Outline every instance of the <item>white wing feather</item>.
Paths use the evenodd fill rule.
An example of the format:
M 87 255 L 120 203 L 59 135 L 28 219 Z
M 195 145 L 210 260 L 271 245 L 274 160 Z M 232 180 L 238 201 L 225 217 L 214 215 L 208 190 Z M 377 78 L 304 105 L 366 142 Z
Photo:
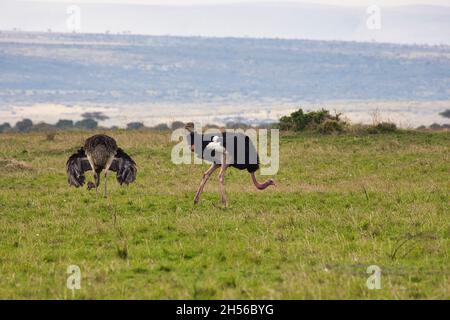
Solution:
M 226 153 L 226 149 L 224 148 L 219 140 L 219 138 L 218 136 L 214 136 L 212 140 L 205 148 L 211 151 L 213 150 L 217 153 L 215 154 L 221 154 Z

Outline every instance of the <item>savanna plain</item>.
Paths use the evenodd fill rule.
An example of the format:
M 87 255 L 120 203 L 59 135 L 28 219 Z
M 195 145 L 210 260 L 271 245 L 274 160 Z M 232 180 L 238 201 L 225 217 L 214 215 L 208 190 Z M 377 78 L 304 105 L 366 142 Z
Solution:
M 207 165 L 176 165 L 171 162 L 172 143 L 169 132 L 106 130 L 107 134 L 114 137 L 122 148 L 136 160 L 138 167 L 137 182 L 127 187 L 119 187 L 112 173 L 108 179 L 109 195 L 106 199 L 91 190 L 69 188 L 65 172 L 65 161 L 93 132 L 60 132 L 50 139 L 43 133 L 8 133 L 0 135 L 0 299 L 432 299 L 450 299 L 450 136 L 448 132 L 401 131 L 388 134 L 360 135 L 354 134 L 326 135 L 282 133 L 280 140 L 280 166 L 278 174 L 273 177 L 277 185 L 262 191 L 255 190 L 248 173 L 232 169 L 228 170 L 225 184 L 230 206 L 226 207 L 220 204 L 217 173 L 210 179 L 199 205 L 193 205 L 194 194 Z M 82 288 L 73 291 L 66 287 L 69 265 L 80 266 Z M 381 289 L 369 290 L 366 284 L 368 277 L 367 268 L 372 265 L 381 267 Z M 86 180 L 93 180 L 89 171 Z

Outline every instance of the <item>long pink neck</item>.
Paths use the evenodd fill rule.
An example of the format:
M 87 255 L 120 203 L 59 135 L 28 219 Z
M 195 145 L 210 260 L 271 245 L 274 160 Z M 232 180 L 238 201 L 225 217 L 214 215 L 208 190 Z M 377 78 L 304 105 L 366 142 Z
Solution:
M 256 178 L 254 171 L 252 174 L 251 172 L 252 180 L 253 182 L 257 189 L 262 190 L 266 189 L 269 186 L 274 184 L 272 180 L 273 179 L 269 179 L 263 183 L 259 183 Z

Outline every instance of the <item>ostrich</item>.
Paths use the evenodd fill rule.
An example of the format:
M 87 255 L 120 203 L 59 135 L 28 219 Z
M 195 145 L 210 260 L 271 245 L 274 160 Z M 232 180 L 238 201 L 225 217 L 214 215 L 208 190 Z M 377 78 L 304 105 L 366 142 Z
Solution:
M 226 171 L 228 167 L 233 167 L 242 170 L 246 169 L 250 173 L 253 183 L 258 190 L 263 190 L 270 186 L 275 184 L 273 180 L 269 179 L 263 183 L 258 182 L 254 173 L 259 169 L 259 157 L 255 147 L 249 137 L 242 133 L 223 132 L 216 135 L 206 135 L 195 132 L 193 123 L 187 123 L 185 127 L 189 134 L 187 139 L 190 145 L 191 151 L 201 158 L 212 163 L 211 167 L 204 173 L 198 189 L 194 199 L 194 204 L 198 203 L 205 185 L 212 174 L 216 170 L 220 167 L 219 182 L 222 203 L 227 207 L 227 199 L 225 195 L 224 180 Z M 227 149 L 227 141 L 232 142 L 232 146 Z M 199 146 L 194 143 L 197 141 L 201 143 Z
M 136 164 L 133 159 L 120 148 L 118 148 L 116 141 L 107 135 L 99 134 L 88 138 L 85 142 L 84 147 L 80 148 L 77 152 L 70 156 L 66 164 L 66 168 L 69 185 L 74 186 L 78 188 L 84 185 L 85 179 L 84 173 L 89 170 L 93 170 L 94 179 L 94 183 L 88 181 L 88 188 L 89 190 L 95 187 L 97 192 L 100 181 L 100 172 L 104 170 L 105 183 L 104 192 L 104 196 L 107 197 L 107 179 L 108 169 L 117 173 L 116 178 L 120 185 L 125 184 L 127 185 L 135 181 L 137 171 Z

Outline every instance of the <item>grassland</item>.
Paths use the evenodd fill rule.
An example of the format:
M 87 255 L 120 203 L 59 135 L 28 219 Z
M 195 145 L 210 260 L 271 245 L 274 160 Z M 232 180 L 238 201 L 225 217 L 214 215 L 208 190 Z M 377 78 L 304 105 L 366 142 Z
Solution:
M 170 162 L 171 141 L 166 133 L 109 131 L 136 160 L 139 168 L 137 183 L 123 189 L 110 177 L 110 197 L 106 199 L 84 189 L 68 188 L 64 168 L 66 159 L 91 133 L 59 133 L 53 141 L 47 141 L 44 134 L 0 134 L 0 298 L 75 299 L 168 298 L 307 299 L 405 299 L 450 298 L 450 135 L 446 133 L 403 132 L 386 135 L 360 136 L 345 135 L 339 136 L 286 135 L 281 138 L 279 174 L 275 177 L 278 187 L 260 192 L 254 189 L 247 173 L 229 169 L 226 180 L 229 208 L 222 207 L 219 202 L 217 175 L 210 181 L 199 205 L 193 206 L 193 196 L 206 165 L 175 165 Z M 366 269 L 369 265 L 378 265 L 382 268 L 381 290 L 368 290 Z M 68 265 L 78 265 L 81 270 L 81 289 L 73 292 L 66 287 Z

